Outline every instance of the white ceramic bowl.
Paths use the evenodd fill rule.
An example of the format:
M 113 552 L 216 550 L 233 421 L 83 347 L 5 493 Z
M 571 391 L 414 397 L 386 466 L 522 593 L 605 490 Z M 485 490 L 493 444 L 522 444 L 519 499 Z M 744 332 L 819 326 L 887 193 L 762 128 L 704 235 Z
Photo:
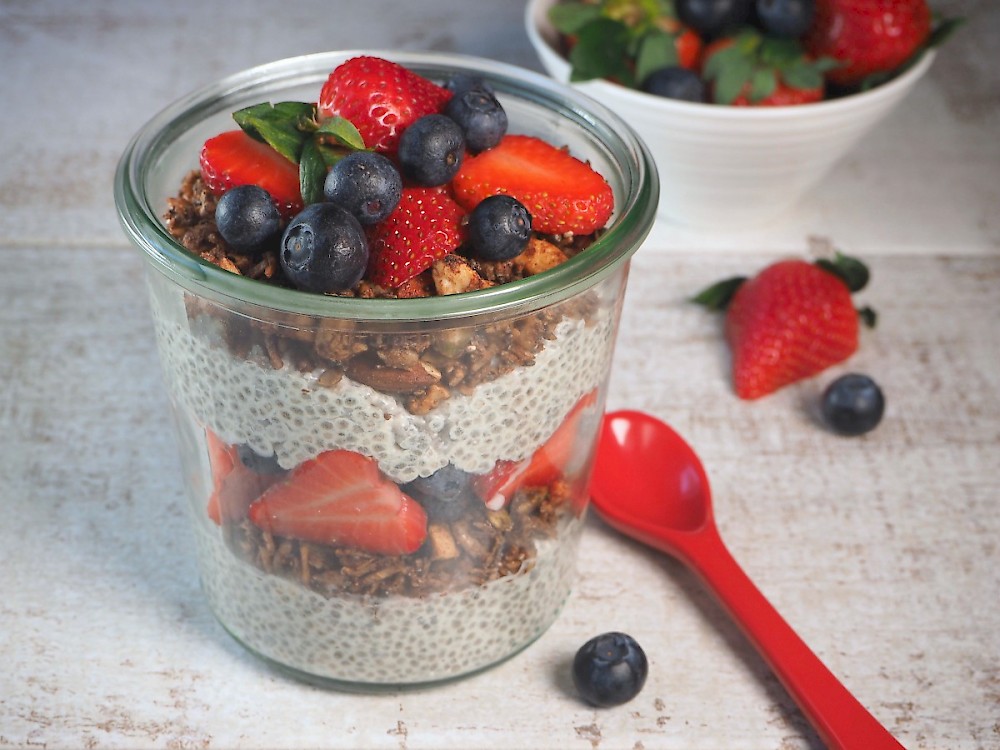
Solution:
M 852 147 L 904 97 L 929 68 L 935 55 L 929 50 L 915 66 L 888 83 L 857 95 L 807 105 L 753 108 L 691 103 L 657 97 L 602 80 L 572 84 L 625 119 L 643 138 L 657 163 L 661 184 L 659 215 L 673 222 L 695 227 L 736 228 L 765 224 L 779 219 L 843 157 Z M 547 19 L 548 10 L 557 0 L 530 0 L 525 13 L 526 31 L 546 71 L 557 80 L 567 83 L 571 67 L 557 50 L 557 34 Z

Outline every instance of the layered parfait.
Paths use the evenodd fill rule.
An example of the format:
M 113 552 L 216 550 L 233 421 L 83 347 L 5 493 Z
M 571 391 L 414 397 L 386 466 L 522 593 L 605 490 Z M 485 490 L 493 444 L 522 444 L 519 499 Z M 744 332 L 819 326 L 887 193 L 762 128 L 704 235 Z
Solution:
M 350 319 L 238 305 L 151 279 L 154 318 L 169 391 L 196 468 L 191 483 L 205 590 L 221 623 L 251 650 L 302 675 L 353 684 L 410 684 L 449 678 L 482 668 L 515 652 L 544 631 L 568 594 L 624 281 L 623 271 L 555 302 L 514 311 L 423 320 Z M 194 167 L 164 207 L 163 222 L 172 237 L 198 258 L 264 285 L 338 298 L 369 300 L 389 308 L 403 300 L 477 294 L 543 274 L 585 253 L 613 215 L 613 191 L 603 176 L 564 147 L 510 125 L 502 96 L 484 79 L 464 73 L 434 81 L 394 62 L 362 54 L 334 67 L 314 102 L 264 102 L 235 111 L 233 126 L 206 139 Z

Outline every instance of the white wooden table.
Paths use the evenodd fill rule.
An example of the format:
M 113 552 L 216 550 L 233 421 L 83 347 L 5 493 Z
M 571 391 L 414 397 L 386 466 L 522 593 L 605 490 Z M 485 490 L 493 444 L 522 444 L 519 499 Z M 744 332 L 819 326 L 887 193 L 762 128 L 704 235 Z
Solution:
M 0 673 L 0 748 L 623 748 L 817 748 L 820 744 L 790 700 L 718 605 L 678 563 L 638 547 L 591 518 L 581 549 L 579 583 L 555 626 L 521 655 L 479 676 L 431 690 L 363 696 L 321 691 L 277 675 L 247 654 L 217 626 L 201 597 L 182 500 L 182 487 L 137 256 L 118 229 L 111 194 L 112 170 L 129 136 L 163 104 L 218 76 L 287 55 L 337 48 L 450 50 L 539 68 L 521 28 L 522 4 L 369 1 L 360 6 L 329 2 L 149 3 L 0 2 Z M 733 237 L 658 227 L 634 263 L 608 406 L 645 409 L 670 421 L 698 449 L 711 476 L 721 533 L 753 579 L 827 664 L 908 748 L 1000 749 L 1000 75 L 984 54 L 1000 36 L 997 5 L 953 0 L 946 8 L 970 19 L 905 104 L 850 156 L 784 225 Z M 850 364 L 756 403 L 739 402 L 731 393 L 717 321 L 683 299 L 717 277 L 754 270 L 779 255 L 809 253 L 811 237 L 822 237 L 870 262 L 874 279 L 864 297 L 882 316 Z M 586 638 L 608 629 L 626 630 L 644 644 L 651 661 L 650 679 L 638 699 L 614 710 L 590 709 L 573 695 L 566 664 Z M 884 386 L 890 404 L 882 426 L 861 439 L 836 438 L 815 425 L 808 406 L 832 376 L 847 369 L 868 371 Z

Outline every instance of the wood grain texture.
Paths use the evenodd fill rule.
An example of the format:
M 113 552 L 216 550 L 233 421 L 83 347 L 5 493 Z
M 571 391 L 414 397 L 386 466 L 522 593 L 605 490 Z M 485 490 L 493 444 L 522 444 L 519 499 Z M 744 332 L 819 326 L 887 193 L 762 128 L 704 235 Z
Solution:
M 462 7 L 446 0 L 417 3 L 370 0 L 361 12 L 335 14 L 340 4 L 310 0 L 288 3 L 134 3 L 116 0 L 79 4 L 0 2 L 0 296 L 0 665 L 0 748 L 564 748 L 642 750 L 681 748 L 817 749 L 818 742 L 777 682 L 715 602 L 680 564 L 638 547 L 591 518 L 581 546 L 578 585 L 555 626 L 524 653 L 478 676 L 433 690 L 370 696 L 332 694 L 286 680 L 245 652 L 215 623 L 201 596 L 182 497 L 182 479 L 155 350 L 140 260 L 118 229 L 110 190 L 115 162 L 133 132 L 163 104 L 220 75 L 291 54 L 346 47 L 436 49 L 478 54 L 538 68 L 521 28 L 521 2 Z M 717 236 L 660 225 L 634 259 L 608 405 L 644 409 L 667 419 L 699 451 L 710 474 L 722 536 L 757 584 L 830 667 L 910 750 L 1000 748 L 1000 332 L 999 104 L 997 71 L 982 61 L 1000 15 L 997 4 L 951 1 L 946 6 L 970 16 L 969 33 L 957 37 L 913 96 L 781 226 L 737 236 Z M 862 297 L 880 312 L 880 324 L 849 363 L 755 403 L 739 402 L 731 392 L 719 320 L 684 300 L 716 278 L 752 270 L 785 253 L 813 253 L 822 236 L 870 261 L 874 280 Z M 615 710 L 594 710 L 579 703 L 568 680 L 568 662 L 585 639 L 610 628 L 636 635 L 651 659 L 650 680 L 636 701 Z M 858 439 L 835 438 L 815 423 L 814 402 L 825 383 L 847 369 L 870 372 L 886 390 L 889 411 L 877 431 Z

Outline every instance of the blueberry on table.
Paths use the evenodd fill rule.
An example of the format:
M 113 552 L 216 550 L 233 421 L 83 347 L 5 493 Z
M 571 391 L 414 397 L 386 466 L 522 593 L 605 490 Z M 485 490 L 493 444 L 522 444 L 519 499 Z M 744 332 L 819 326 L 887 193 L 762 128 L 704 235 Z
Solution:
M 677 66 L 671 66 L 655 70 L 646 77 L 642 83 L 641 89 L 646 92 L 657 96 L 699 103 L 706 102 L 706 87 L 703 80 L 694 71 Z
M 679 20 L 703 36 L 710 37 L 717 36 L 725 30 L 747 22 L 752 8 L 753 0 L 675 0 L 675 9 Z
M 591 639 L 580 648 L 574 659 L 572 670 L 574 684 L 580 694 L 587 702 L 600 707 L 610 707 L 628 702 L 640 692 L 646 680 L 648 672 L 648 662 L 644 651 L 631 636 L 618 632 L 608 632 Z
M 507 195 L 493 195 L 482 200 L 473 210 L 469 218 L 468 230 L 471 247 L 476 256 L 486 261 L 502 261 L 511 259 L 523 252 L 530 238 L 532 229 L 532 218 L 526 207 L 519 200 Z
M 774 36 L 786 38 L 797 38 L 803 36 L 811 27 L 815 11 L 815 0 L 756 0 L 755 4 L 758 23 L 764 31 Z
M 280 263 L 287 277 L 297 288 L 307 291 L 323 293 L 349 290 L 359 282 L 367 267 L 369 252 L 364 230 L 356 218 L 346 210 L 336 204 L 323 202 L 309 205 L 290 222 L 282 237 L 279 255 Z
M 387 218 L 399 202 L 402 190 L 402 179 L 394 164 L 386 157 L 379 153 L 367 151 L 357 151 L 351 153 L 332 166 L 323 185 L 326 200 L 339 205 L 355 216 L 362 225 L 372 225 Z
M 481 81 L 474 81 L 465 84 L 455 93 L 446 106 L 444 114 L 458 124 L 463 133 L 468 149 L 474 153 L 489 149 L 497 145 L 507 131 L 508 119 L 505 111 L 490 89 Z
M 852 436 L 860 435 L 874 429 L 880 422 L 884 412 L 885 400 L 882 391 L 872 378 L 864 374 L 851 373 L 842 376 L 831 382 L 822 395 L 821 408 L 824 421 L 830 428 L 841 435 Z
M 267 191 L 256 185 L 248 184 L 231 188 L 220 198 L 216 206 L 215 221 L 220 234 L 233 249 L 241 253 L 258 254 L 274 245 L 281 233 L 281 216 L 275 202 Z
M 460 126 L 445 115 L 432 114 L 421 117 L 404 130 L 399 142 L 398 157 L 403 174 L 417 184 L 427 187 L 443 185 L 451 181 L 460 168 L 465 148 L 465 141 Z

